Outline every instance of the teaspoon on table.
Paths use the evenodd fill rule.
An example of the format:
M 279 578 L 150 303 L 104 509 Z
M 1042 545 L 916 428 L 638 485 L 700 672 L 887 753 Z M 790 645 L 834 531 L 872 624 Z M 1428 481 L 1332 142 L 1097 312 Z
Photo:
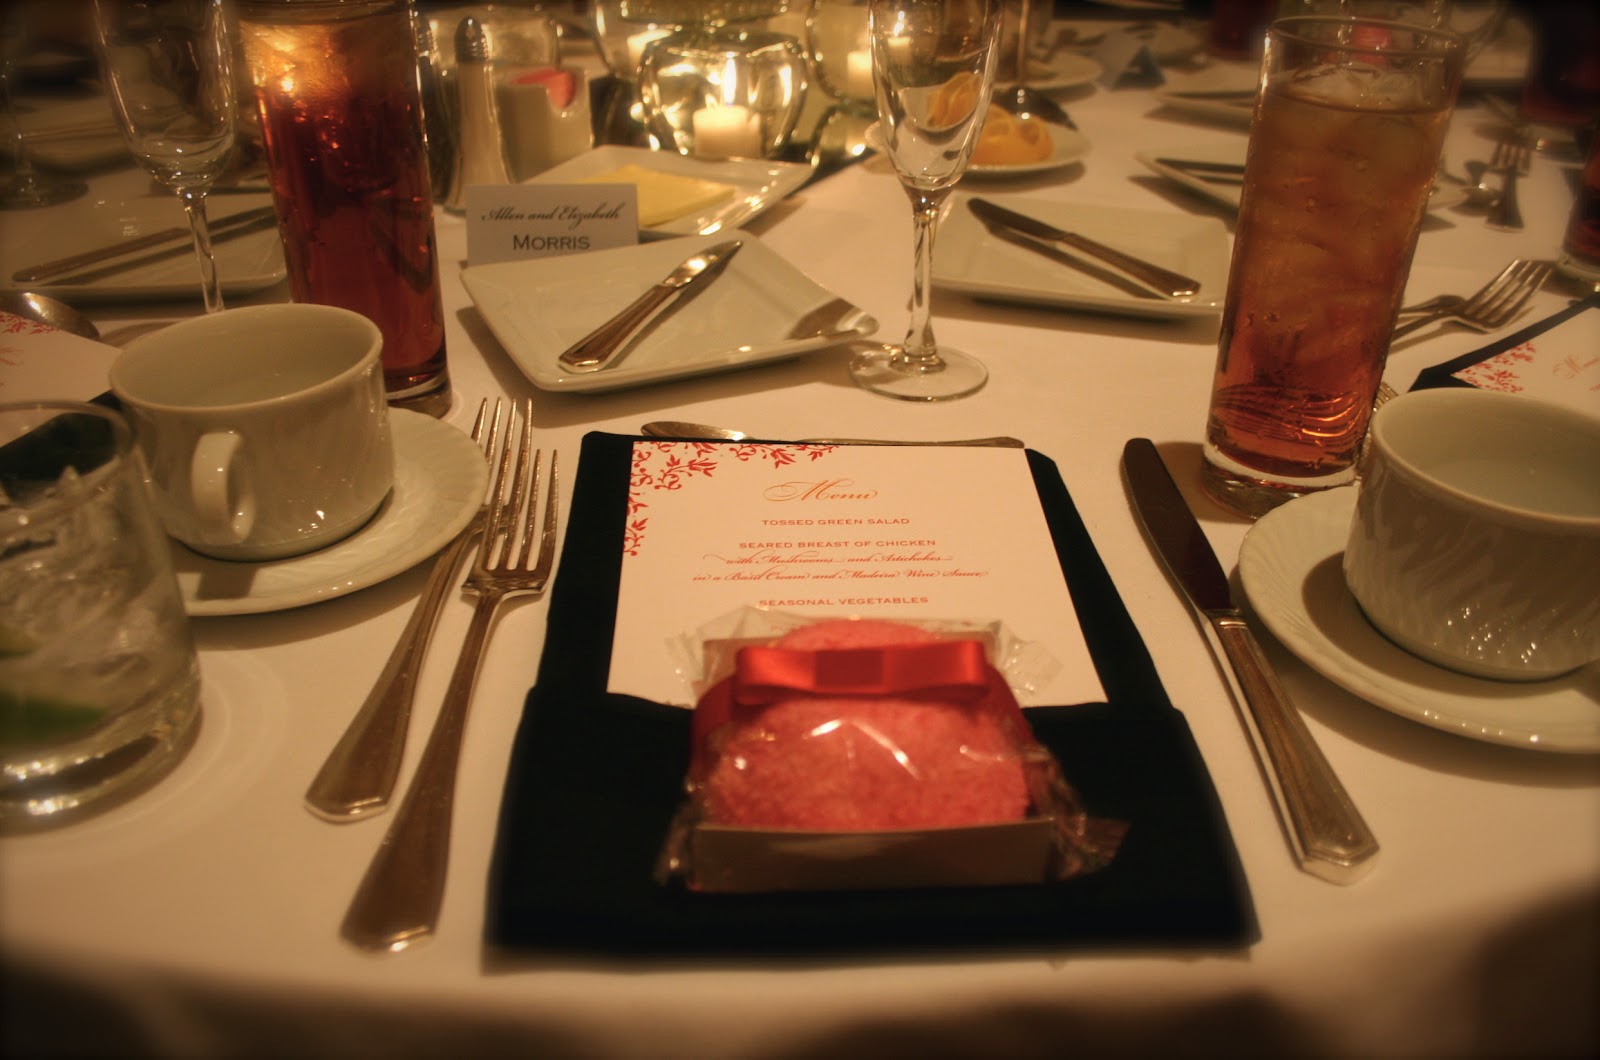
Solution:
M 100 339 L 100 334 L 96 326 L 86 317 L 71 307 L 49 296 L 27 291 L 0 291 L 0 310 L 40 322 L 85 338 Z
M 641 426 L 641 433 L 648 436 L 665 438 L 741 441 L 753 439 L 745 432 L 687 421 L 651 421 Z M 1025 443 L 1014 437 L 998 436 L 985 438 L 933 441 L 910 441 L 852 438 L 816 438 L 796 439 L 801 443 L 824 444 L 888 445 L 1025 448 Z

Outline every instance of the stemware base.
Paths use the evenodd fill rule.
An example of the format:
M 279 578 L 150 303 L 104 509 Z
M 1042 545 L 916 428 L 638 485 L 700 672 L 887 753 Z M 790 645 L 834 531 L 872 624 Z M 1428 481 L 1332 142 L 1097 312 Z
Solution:
M 33 175 L 14 177 L 4 188 L 0 188 L 0 209 L 7 210 L 31 209 L 64 203 L 87 193 L 87 184 L 75 181 L 42 180 Z
M 982 388 L 987 381 L 988 373 L 983 364 L 971 356 L 943 345 L 936 346 L 921 357 L 909 357 L 902 346 L 884 345 L 863 350 L 852 359 L 850 371 L 852 380 L 859 386 L 872 392 L 899 399 L 914 401 L 940 401 L 966 396 Z

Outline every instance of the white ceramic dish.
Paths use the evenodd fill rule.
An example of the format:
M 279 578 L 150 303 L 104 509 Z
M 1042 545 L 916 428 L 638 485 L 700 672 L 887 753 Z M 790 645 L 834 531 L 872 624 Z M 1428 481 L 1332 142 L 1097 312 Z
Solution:
M 1090 152 L 1091 143 L 1081 132 L 1053 123 L 1043 123 L 1050 134 L 1052 150 L 1050 157 L 1037 162 L 1014 164 L 986 164 L 970 163 L 965 173 L 967 177 L 991 179 L 1018 178 L 1056 170 L 1078 162 Z M 870 148 L 880 151 L 885 150 L 880 124 L 875 122 L 866 129 L 865 140 Z
M 283 610 L 338 597 L 387 580 L 434 554 L 464 529 L 483 502 L 488 469 L 478 444 L 460 430 L 420 413 L 391 409 L 391 426 L 396 455 L 394 489 L 371 521 L 350 537 L 312 553 L 276 561 L 236 562 L 207 558 L 174 543 L 172 549 L 174 564 L 187 612 L 193 616 L 233 615 Z
M 143 195 L 97 199 L 90 196 L 16 220 L 19 215 L 8 215 L 7 239 L 0 240 L 0 287 L 15 290 L 35 290 L 72 303 L 167 299 L 201 299 L 200 276 L 190 240 L 186 236 L 165 246 L 171 252 L 160 260 L 124 269 L 88 281 L 69 275 L 53 281 L 18 283 L 11 278 L 19 270 L 170 228 L 188 229 L 184 213 L 175 193 L 154 192 Z M 213 238 L 213 249 L 225 294 L 243 295 L 271 286 L 287 276 L 277 227 L 268 220 L 265 227 L 234 238 Z M 272 204 L 269 195 L 212 196 L 207 203 L 213 230 L 219 219 Z
M 1047 60 L 1030 59 L 1027 82 L 1030 87 L 1040 90 L 1054 90 L 1076 87 L 1094 82 L 1102 75 L 1103 68 L 1097 61 L 1087 56 L 1070 52 L 1059 52 Z M 997 88 L 1014 82 L 997 82 Z
M 958 196 L 941 224 L 933 272 L 934 286 L 985 298 L 1138 317 L 1165 318 L 1210 317 L 1220 313 L 1225 293 L 1230 247 L 1226 228 L 1218 218 L 1199 218 L 1181 214 L 1080 205 L 1015 196 L 983 196 L 1016 211 L 1198 279 L 1201 292 L 1182 300 L 1137 297 L 1033 251 L 994 236 L 966 207 L 966 196 Z M 1090 265 L 1110 269 L 1086 254 L 1070 252 Z
M 1344 583 L 1341 564 L 1355 503 L 1356 487 L 1346 487 L 1294 500 L 1263 517 L 1247 534 L 1240 555 L 1240 578 L 1252 608 L 1271 632 L 1293 653 L 1330 680 L 1354 694 L 1400 716 L 1474 739 L 1532 750 L 1585 753 L 1600 752 L 1600 666 L 1593 665 L 1558 679 L 1529 683 L 1483 680 L 1435 666 L 1392 644 L 1366 620 Z
M 1154 151 L 1136 151 L 1135 158 L 1154 172 L 1222 205 L 1237 209 L 1240 202 L 1242 178 L 1229 181 L 1205 179 L 1194 170 L 1165 164 L 1163 159 L 1243 165 L 1246 157 L 1246 144 L 1242 142 L 1235 144 L 1189 145 Z M 1436 183 L 1430 198 L 1429 210 L 1439 210 L 1457 205 L 1466 200 L 1466 192 L 1463 186 L 1446 182 Z
M 753 160 L 700 160 L 668 151 L 656 151 L 635 147 L 609 145 L 597 147 L 531 178 L 525 183 L 561 183 L 582 180 L 631 164 L 667 173 L 723 183 L 734 188 L 733 198 L 643 230 L 650 236 L 679 236 L 724 231 L 743 225 L 798 189 L 812 175 L 811 167 L 802 164 Z
M 1252 119 L 1255 92 L 1258 86 L 1259 70 L 1257 64 L 1217 61 L 1191 74 L 1169 73 L 1167 82 L 1152 93 L 1161 104 L 1184 115 L 1221 123 L 1248 127 Z M 1220 93 L 1231 94 L 1226 96 L 1213 95 Z
M 873 333 L 877 320 L 816 284 L 750 233 L 718 233 L 580 254 L 472 267 L 463 271 L 462 280 L 492 332 L 525 375 L 540 389 L 567 392 L 614 390 L 763 364 Z M 699 248 L 734 236 L 745 243 L 721 274 L 647 332 L 610 367 L 587 373 L 567 373 L 556 360 L 563 351 L 617 313 Z
M 1050 135 L 1052 152 L 1049 157 L 1037 162 L 1014 164 L 970 164 L 966 172 L 967 177 L 990 179 L 1005 179 L 1036 175 L 1064 168 L 1078 162 L 1088 155 L 1091 145 L 1089 139 L 1080 132 L 1061 125 L 1044 123 Z

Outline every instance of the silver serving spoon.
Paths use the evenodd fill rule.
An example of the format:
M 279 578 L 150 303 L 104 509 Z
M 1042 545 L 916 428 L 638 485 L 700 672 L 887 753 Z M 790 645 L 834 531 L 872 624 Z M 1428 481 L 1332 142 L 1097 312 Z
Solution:
M 641 433 L 648 436 L 667 438 L 739 441 L 751 440 L 745 432 L 687 421 L 651 421 L 641 426 Z M 815 438 L 797 439 L 798 442 L 816 444 L 895 445 L 936 445 L 943 446 L 1024 448 L 1026 444 L 1017 438 L 999 436 L 985 438 L 938 441 L 911 441 L 847 438 Z
M 0 291 L 0 310 L 50 325 L 64 331 L 91 339 L 99 339 L 100 334 L 93 322 L 71 307 L 53 298 L 32 292 L 14 291 Z

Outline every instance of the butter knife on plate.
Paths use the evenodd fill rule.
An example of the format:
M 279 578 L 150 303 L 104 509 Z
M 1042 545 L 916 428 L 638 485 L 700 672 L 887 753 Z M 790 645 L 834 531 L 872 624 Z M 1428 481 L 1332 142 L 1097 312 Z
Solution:
M 1117 250 L 1077 233 L 1068 232 L 1034 218 L 1009 209 L 986 199 L 974 197 L 968 200 L 969 209 L 985 224 L 998 225 L 1038 241 L 1059 244 L 1090 255 L 1112 266 L 1162 295 L 1175 298 L 1199 293 L 1200 281 Z
M 743 244 L 741 240 L 732 240 L 704 248 L 685 260 L 633 302 L 561 354 L 557 361 L 568 371 L 582 373 L 598 371 L 615 362 L 617 356 L 648 326 L 662 315 L 681 303 L 685 296 L 719 276 Z
M 1269 775 L 1273 795 L 1299 866 L 1310 874 L 1341 885 L 1356 882 L 1372 867 L 1378 844 L 1289 699 L 1239 608 L 1233 604 L 1224 570 L 1151 440 L 1137 437 L 1126 444 L 1122 461 L 1137 514 L 1168 571 L 1196 610 L 1208 621 L 1242 690 L 1251 720 L 1251 733 Z

